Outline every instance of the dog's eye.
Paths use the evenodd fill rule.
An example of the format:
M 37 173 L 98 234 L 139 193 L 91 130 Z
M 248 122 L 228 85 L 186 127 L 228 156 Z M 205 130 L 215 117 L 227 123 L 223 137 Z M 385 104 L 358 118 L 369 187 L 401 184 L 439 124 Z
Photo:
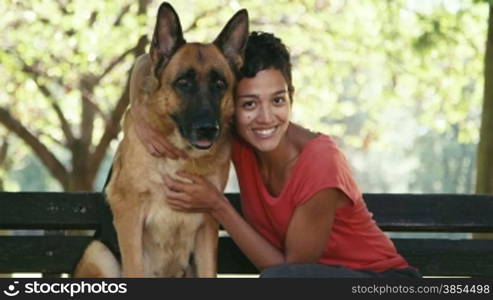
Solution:
M 226 87 L 226 83 L 225 81 L 221 79 L 217 79 L 215 82 L 215 87 L 219 89 L 224 89 Z
M 191 83 L 189 80 L 183 78 L 181 79 L 180 79 L 176 81 L 176 85 L 181 88 L 186 88 L 190 87 Z

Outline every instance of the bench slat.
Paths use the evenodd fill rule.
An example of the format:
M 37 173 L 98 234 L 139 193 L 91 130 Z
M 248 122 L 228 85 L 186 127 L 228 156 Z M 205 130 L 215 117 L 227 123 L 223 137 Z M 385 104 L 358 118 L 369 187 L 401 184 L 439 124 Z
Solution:
M 493 218 L 490 217 L 493 210 L 493 195 L 446 194 L 376 194 L 372 193 L 363 195 L 369 209 L 374 215 L 374 217 L 380 227 L 385 231 L 402 231 L 406 232 L 417 231 L 450 232 L 493 232 Z M 241 207 L 239 194 L 226 194 L 238 211 L 240 211 Z
M 466 240 L 422 239 L 392 239 L 400 254 L 412 265 L 416 267 L 425 275 L 429 275 L 452 276 L 457 275 L 478 277 L 493 276 L 493 240 Z
M 7 229 L 96 229 L 100 224 L 102 218 L 106 218 L 109 211 L 102 193 L 87 193 L 27 192 L 12 193 L 8 192 L 0 192 L 0 228 Z
M 408 261 L 412 265 L 416 267 L 425 275 L 455 276 L 454 275 L 486 277 L 493 276 L 493 240 L 454 240 L 430 239 L 425 242 L 420 239 L 393 239 L 395 244 L 399 251 Z M 32 237 L 18 236 L 0 236 L 0 273 L 19 272 L 66 273 L 71 273 L 87 244 L 91 241 L 91 237 L 72 236 L 68 237 L 56 236 Z M 251 264 L 230 238 L 220 238 L 218 263 L 219 273 L 236 274 L 254 274 L 258 273 L 257 269 Z
M 363 194 L 369 208 L 374 214 L 374 218 L 382 229 L 386 231 L 424 231 L 447 232 L 493 232 L 493 219 L 490 214 L 493 209 L 493 195 L 401 194 Z M 110 216 L 102 193 L 52 193 L 22 192 L 18 193 L 0 192 L 0 228 L 11 229 L 96 229 L 101 219 Z M 226 194 L 239 211 L 241 206 L 238 194 Z
M 92 237 L 76 236 L 0 236 L 0 273 L 25 272 L 29 273 L 33 272 L 59 274 L 64 273 L 72 273 L 84 250 L 92 240 Z M 220 238 L 218 250 L 218 267 L 221 273 L 253 274 L 258 273 L 257 269 L 248 260 L 230 238 Z
M 374 213 L 374 218 L 382 229 L 386 231 L 426 231 L 449 232 L 493 232 L 493 219 L 490 214 L 493 210 L 493 195 L 474 195 L 452 194 L 364 194 L 365 200 L 370 211 Z
M 34 272 L 58 274 L 63 273 L 72 273 L 84 250 L 92 240 L 92 237 L 74 236 L 0 236 L 0 273 L 22 272 Z M 220 273 L 254 274 L 258 272 L 256 268 L 252 265 L 230 238 L 220 238 L 218 250 L 220 254 L 218 257 L 218 266 Z
M 36 272 L 57 274 L 60 273 L 71 273 L 75 267 L 85 248 L 92 239 L 91 237 L 73 236 L 68 237 L 60 236 L 0 236 L 0 273 L 25 272 Z

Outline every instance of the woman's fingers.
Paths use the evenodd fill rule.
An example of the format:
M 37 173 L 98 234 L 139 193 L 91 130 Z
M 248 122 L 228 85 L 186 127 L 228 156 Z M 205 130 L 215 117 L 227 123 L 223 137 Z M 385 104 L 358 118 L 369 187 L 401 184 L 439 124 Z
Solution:
M 174 147 L 164 141 L 161 141 L 160 146 L 160 152 L 165 155 L 165 156 L 174 160 L 176 160 L 180 158 L 179 152 L 178 151 L 174 149 Z
M 214 190 L 212 188 L 210 183 L 204 178 L 202 176 L 190 174 L 182 171 L 179 176 L 188 179 L 193 182 L 190 183 L 171 178 L 170 176 L 163 176 L 164 183 L 165 187 L 162 188 L 165 190 L 167 204 L 173 209 L 186 212 L 208 212 L 215 207 L 217 203 Z
M 153 144 L 154 148 L 158 155 L 154 156 L 164 156 L 175 160 L 179 158 L 180 151 L 167 140 L 166 136 L 159 131 L 148 126 L 147 130 L 146 141 L 147 144 Z
M 169 188 L 166 192 L 166 201 L 167 203 L 172 209 L 181 211 L 185 212 L 190 210 L 191 206 L 190 201 L 190 196 L 180 191 L 176 191 Z
M 137 131 L 137 135 L 148 152 L 155 157 L 162 157 L 164 156 L 171 159 L 187 158 L 188 157 L 184 151 L 176 147 L 167 140 L 167 135 L 162 133 L 161 131 L 155 128 L 145 120 L 146 113 L 145 112 L 147 108 L 143 105 L 133 105 L 131 108 L 131 112 L 134 117 L 135 124 Z
M 200 207 L 196 207 L 192 205 L 190 199 L 183 198 L 179 198 L 182 196 L 178 195 L 171 197 L 167 197 L 167 204 L 174 210 L 190 213 L 191 212 L 206 212 L 206 209 Z
M 166 194 L 168 200 L 171 201 L 178 201 L 183 203 L 191 201 L 190 200 L 190 196 L 185 193 L 178 191 L 168 190 Z
M 185 213 L 207 213 L 207 211 L 203 209 L 189 208 L 187 208 L 182 205 L 178 203 L 179 204 L 168 203 L 171 208 L 173 210 Z
M 168 189 L 172 191 L 179 192 L 185 192 L 185 194 L 191 190 L 191 187 L 189 183 L 185 183 L 178 180 L 176 180 L 167 175 L 166 175 L 162 178 L 164 178 L 164 182 Z
M 180 158 L 187 159 L 188 155 L 182 150 L 176 147 L 167 140 L 161 136 L 157 137 L 156 136 L 155 142 L 156 140 L 156 145 L 158 145 L 158 151 L 161 155 L 159 156 L 165 156 L 174 160 L 176 160 Z
M 183 212 L 187 212 L 187 209 L 186 209 L 181 201 L 177 201 L 169 199 L 168 198 L 167 204 L 174 210 Z
M 204 180 L 203 177 L 183 171 L 181 171 L 177 172 L 178 175 L 184 177 L 188 179 L 194 183 L 203 183 Z

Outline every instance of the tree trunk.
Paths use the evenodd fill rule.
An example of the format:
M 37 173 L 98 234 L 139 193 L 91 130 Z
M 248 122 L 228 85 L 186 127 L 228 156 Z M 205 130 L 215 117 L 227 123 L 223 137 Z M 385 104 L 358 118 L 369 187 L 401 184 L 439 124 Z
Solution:
M 481 122 L 480 137 L 478 149 L 477 164 L 476 193 L 481 194 L 493 194 L 493 5 L 489 3 L 488 34 L 487 32 L 486 49 L 484 63 L 484 96 Z
M 489 7 L 488 30 L 486 42 L 486 48 L 484 62 L 484 94 L 482 114 L 481 120 L 480 139 L 478 147 L 477 166 L 476 189 L 476 194 L 493 194 L 493 6 L 490 2 Z M 485 233 L 473 234 L 473 238 L 480 239 L 489 238 L 493 238 L 493 234 Z

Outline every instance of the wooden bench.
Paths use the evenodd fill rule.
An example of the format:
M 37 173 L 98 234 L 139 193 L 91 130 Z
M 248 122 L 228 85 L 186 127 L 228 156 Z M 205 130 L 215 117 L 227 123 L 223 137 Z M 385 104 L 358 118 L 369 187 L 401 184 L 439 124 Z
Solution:
M 383 230 L 390 233 L 394 242 L 400 253 L 426 276 L 460 276 L 493 277 L 493 239 L 469 239 L 467 233 L 493 233 L 493 196 L 481 195 L 409 194 L 365 194 L 365 200 L 376 221 Z M 110 217 L 102 193 L 74 193 L 22 192 L 18 193 L 0 192 L 0 230 L 36 230 L 97 229 Z M 91 237 L 54 235 L 47 236 L 25 235 L 7 235 L 0 235 L 0 273 L 25 272 L 38 272 L 52 275 L 62 273 L 71 273 L 85 246 L 91 241 Z M 254 274 L 258 273 L 254 266 L 250 263 L 227 235 L 221 233 L 219 248 L 219 273 L 228 274 Z M 239 194 L 227 194 L 237 209 L 240 209 Z M 431 236 L 418 236 L 426 233 L 451 233 L 444 239 Z M 407 238 L 397 237 L 391 233 L 419 233 Z

